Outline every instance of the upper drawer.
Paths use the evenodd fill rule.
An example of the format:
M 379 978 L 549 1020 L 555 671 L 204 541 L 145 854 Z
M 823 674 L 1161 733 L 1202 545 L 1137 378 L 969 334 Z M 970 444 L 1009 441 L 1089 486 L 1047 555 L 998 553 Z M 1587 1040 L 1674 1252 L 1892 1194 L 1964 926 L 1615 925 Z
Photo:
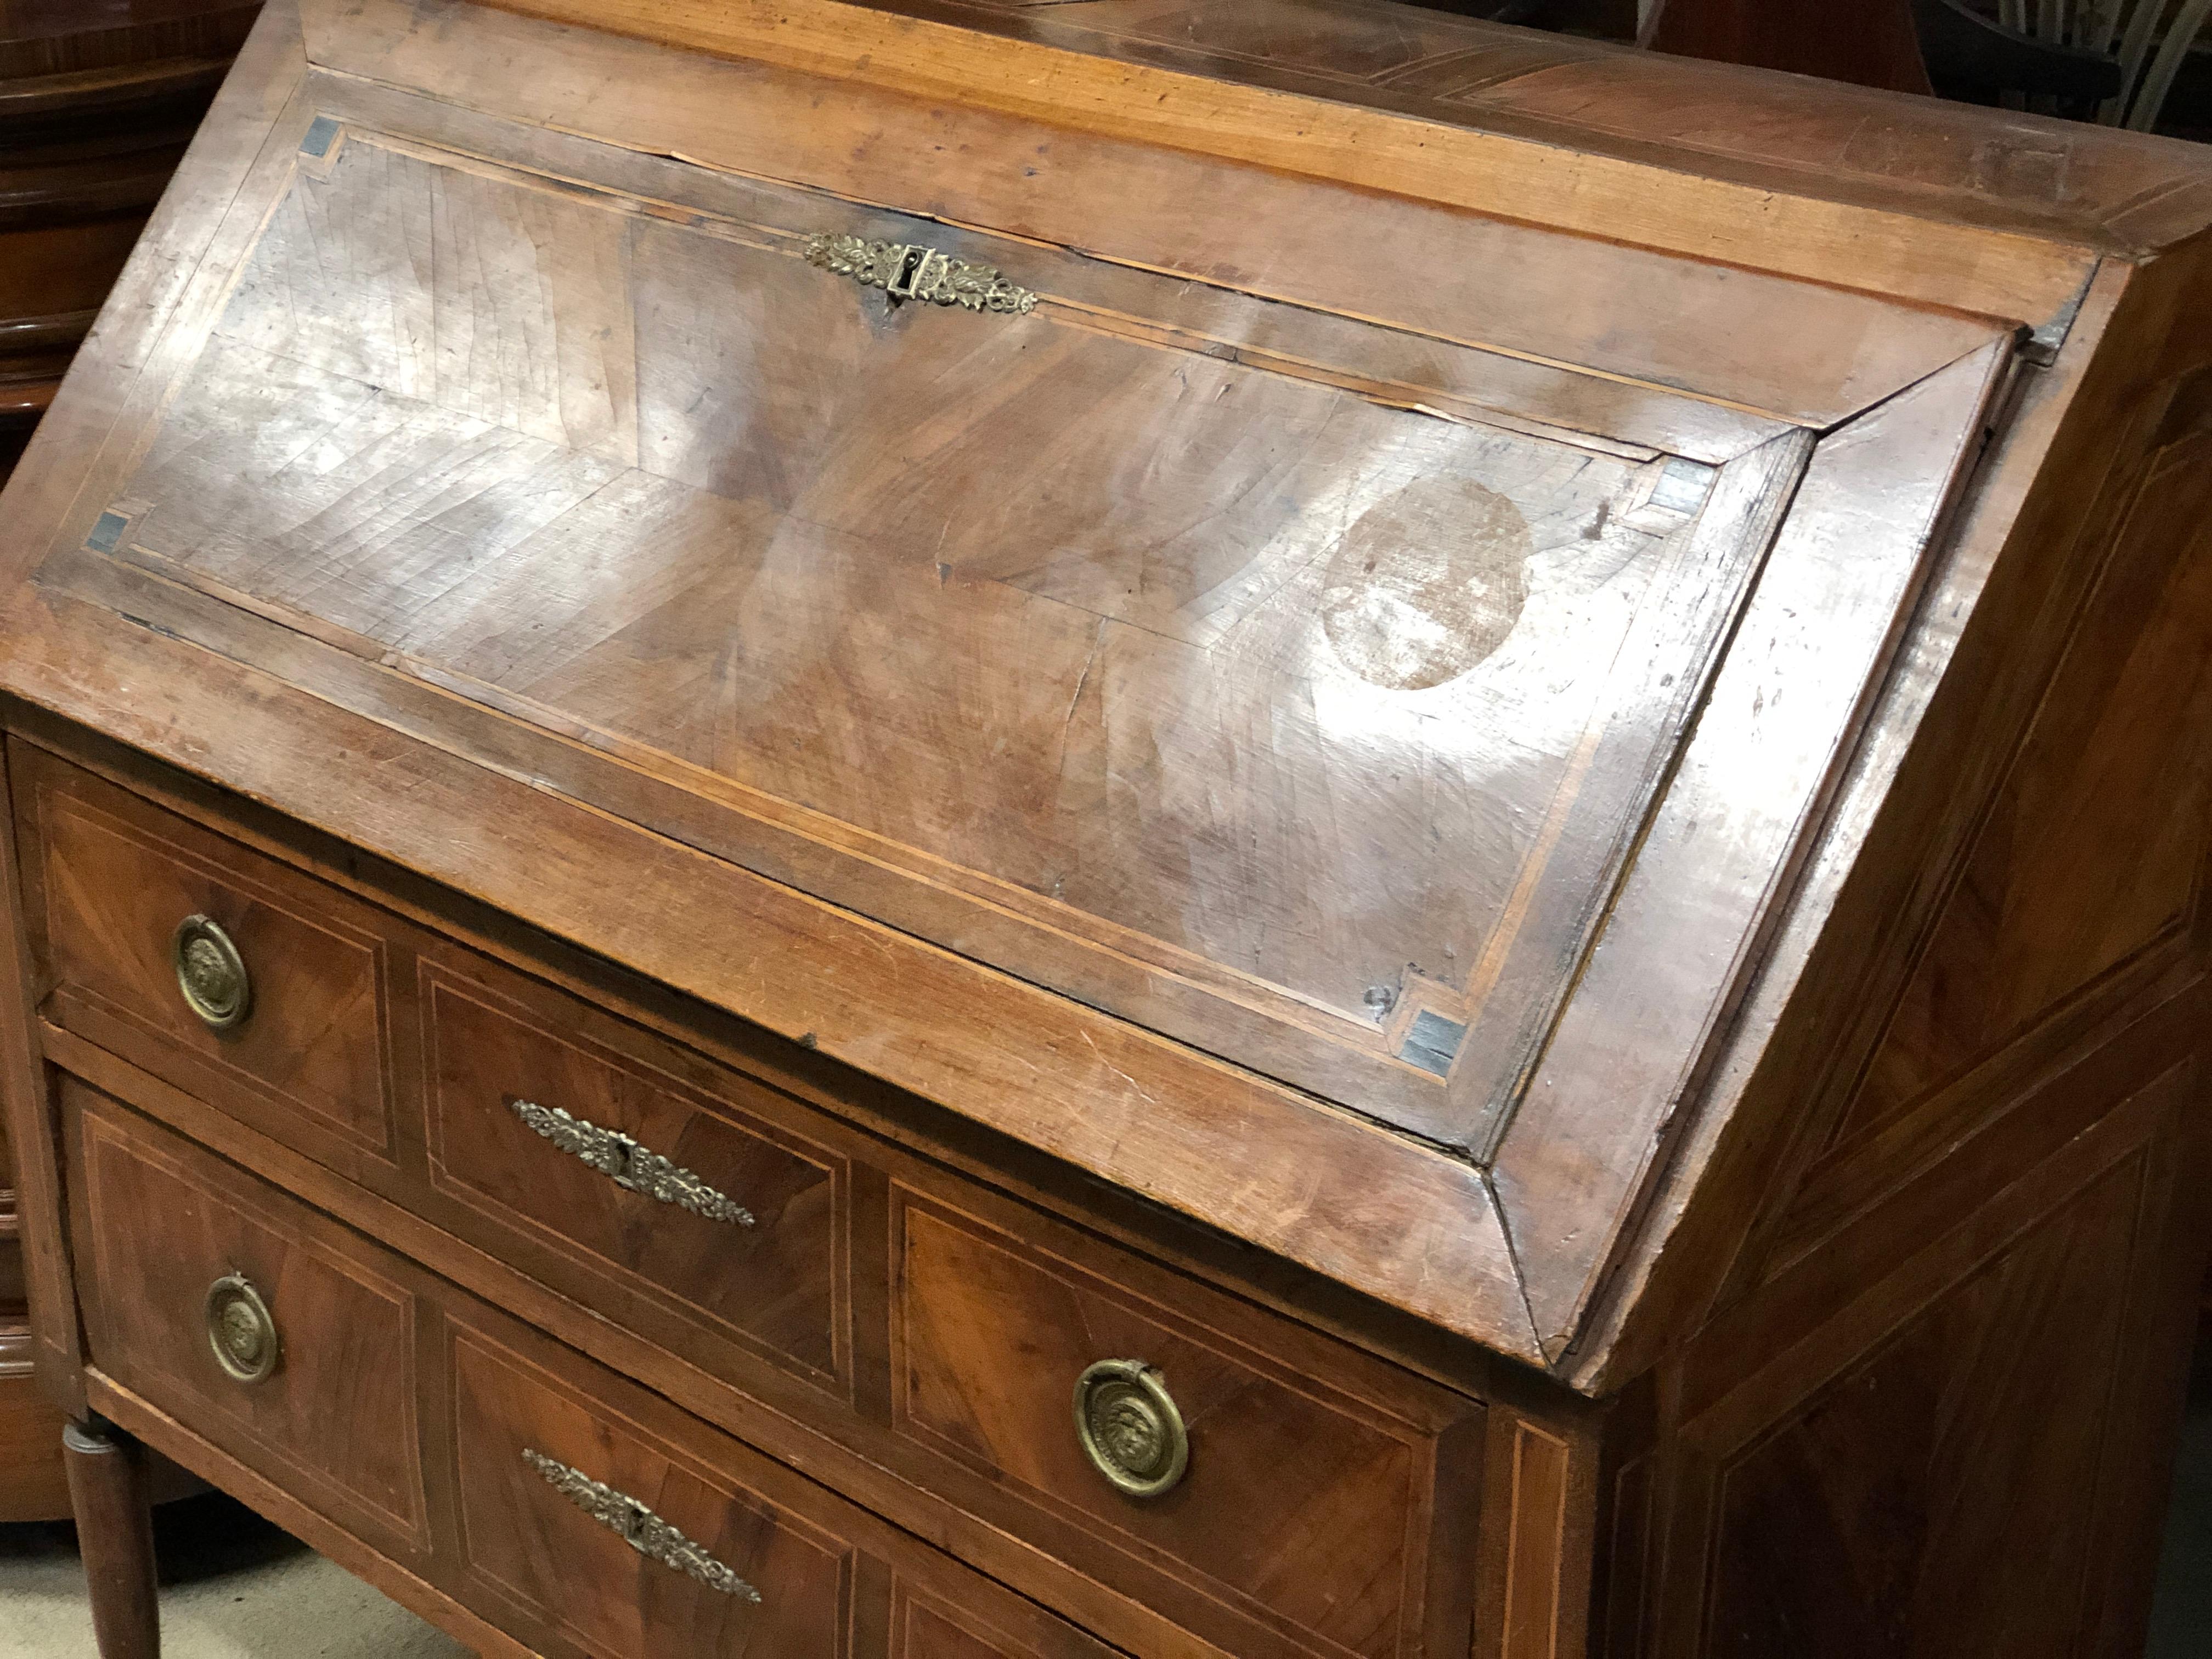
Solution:
M 785 1127 L 760 1086 L 699 1061 L 682 1078 L 605 1039 L 629 1035 L 597 1011 L 468 952 L 427 945 L 416 975 L 423 1036 L 429 1180 L 437 1220 L 670 1345 L 689 1352 L 702 1336 L 758 1353 L 818 1385 L 837 1389 L 848 1376 L 844 1269 L 849 1172 L 847 1158 Z M 658 1303 L 667 1316 L 659 1325 L 640 1316 L 644 1304 Z M 732 1369 L 720 1352 L 700 1356 L 719 1375 Z
M 1472 1596 L 1472 1525 L 1485 1413 L 1480 1407 L 1033 1216 L 1018 1234 L 953 1203 L 894 1185 L 894 1425 L 902 1437 L 988 1477 L 994 1518 L 1078 1562 L 1091 1577 L 1136 1588 L 1156 1603 L 1189 1595 L 1224 1604 L 1273 1634 L 1265 1650 L 1401 1659 L 1464 1652 Z M 1196 1626 L 1224 1628 L 1185 1602 L 1176 1613 Z
M 371 907 L 20 742 L 10 751 L 30 939 L 48 994 L 47 1016 L 166 1079 L 214 1100 L 271 1135 L 347 1170 L 392 1158 L 392 1116 L 386 1076 L 386 920 Z M 233 1013 L 228 1024 L 197 1013 L 184 983 L 190 972 L 210 1014 Z M 180 969 L 180 943 L 201 959 Z

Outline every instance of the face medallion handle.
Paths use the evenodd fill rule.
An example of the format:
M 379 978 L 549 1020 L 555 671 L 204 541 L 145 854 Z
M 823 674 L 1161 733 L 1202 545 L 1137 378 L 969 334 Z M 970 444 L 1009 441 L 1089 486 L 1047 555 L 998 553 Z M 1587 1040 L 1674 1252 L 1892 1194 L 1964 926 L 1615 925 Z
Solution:
M 281 1353 L 281 1341 L 271 1312 L 258 1291 L 243 1276 L 234 1273 L 216 1279 L 208 1291 L 204 1304 L 204 1316 L 210 1348 L 220 1367 L 234 1380 L 245 1384 L 260 1383 L 276 1370 Z
M 251 978 L 243 957 L 226 931 L 205 915 L 192 915 L 179 924 L 171 940 L 171 955 L 180 993 L 191 1012 L 212 1030 L 227 1033 L 245 1021 L 252 1007 Z
M 1073 1406 L 1078 1437 L 1091 1463 L 1117 1490 L 1132 1498 L 1148 1498 L 1167 1492 L 1183 1478 L 1188 1462 L 1188 1436 L 1182 1416 L 1168 1390 L 1162 1372 L 1140 1360 L 1107 1359 L 1088 1366 L 1075 1383 Z

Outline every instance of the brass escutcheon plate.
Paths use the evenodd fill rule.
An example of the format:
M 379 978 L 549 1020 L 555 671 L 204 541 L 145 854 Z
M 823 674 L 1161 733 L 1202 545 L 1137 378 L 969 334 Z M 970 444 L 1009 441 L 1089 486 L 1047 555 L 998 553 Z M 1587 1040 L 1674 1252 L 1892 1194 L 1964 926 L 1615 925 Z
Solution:
M 210 1348 L 219 1365 L 232 1379 L 248 1385 L 264 1381 L 277 1369 L 282 1346 L 274 1318 L 264 1300 L 248 1280 L 234 1272 L 214 1281 L 204 1300 L 204 1316 Z
M 192 915 L 181 921 L 172 936 L 171 954 L 179 990 L 191 1012 L 211 1030 L 220 1032 L 234 1030 L 244 1021 L 252 1009 L 251 977 L 242 957 L 226 931 L 205 915 Z
M 1188 1437 L 1182 1415 L 1168 1391 L 1162 1372 L 1142 1361 L 1108 1358 L 1088 1366 L 1075 1382 L 1073 1405 L 1078 1436 L 1090 1462 L 1117 1490 L 1132 1498 L 1148 1498 L 1165 1493 L 1182 1480 L 1188 1465 Z

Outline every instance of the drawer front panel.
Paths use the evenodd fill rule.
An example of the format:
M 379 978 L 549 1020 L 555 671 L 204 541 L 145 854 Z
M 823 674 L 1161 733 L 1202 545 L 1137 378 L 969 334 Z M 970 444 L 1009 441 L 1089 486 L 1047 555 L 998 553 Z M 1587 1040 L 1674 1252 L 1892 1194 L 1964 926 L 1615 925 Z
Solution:
M 848 1652 L 851 1547 L 840 1536 L 757 1493 L 728 1470 L 697 1464 L 611 1405 L 578 1390 L 574 1361 L 557 1376 L 492 1335 L 459 1326 L 451 1334 L 464 1559 L 468 1571 L 604 1659 L 658 1659 L 671 1653 L 749 1659 L 842 1659 Z M 617 1528 L 625 1526 L 647 1546 L 635 1548 Z
M 471 1212 L 455 1224 L 479 1231 L 486 1218 L 674 1297 L 678 1315 L 826 1382 L 842 1375 L 839 1301 L 843 1160 L 583 1035 L 588 1012 L 472 959 L 466 976 L 426 960 L 419 988 L 426 1028 L 432 1181 Z M 534 1006 L 500 993 L 499 985 L 532 998 Z
M 72 1078 L 60 1090 L 73 1185 L 72 1213 L 99 1391 L 121 1390 L 155 1417 L 133 1425 L 173 1455 L 190 1451 L 166 1437 L 179 1425 L 549 1659 L 1114 1659 L 1097 1640 L 837 1495 Z M 206 1287 L 220 1279 L 248 1283 L 276 1332 L 267 1376 L 241 1382 L 218 1360 L 206 1320 Z
M 75 1131 L 74 1167 L 91 1271 L 88 1310 L 93 1361 L 108 1374 L 385 1547 L 417 1553 L 428 1548 L 416 1427 L 416 1300 L 337 1226 L 270 1200 L 261 1184 L 165 1135 L 81 1084 L 64 1083 L 64 1109 Z M 240 1300 L 236 1280 L 252 1287 L 274 1326 L 273 1367 L 259 1380 L 242 1380 L 225 1369 L 210 1339 L 210 1316 L 233 1322 L 228 1351 L 234 1364 L 254 1359 L 250 1304 Z M 234 1282 L 212 1310 L 211 1286 Z
M 388 1160 L 392 1145 L 384 1042 L 386 954 L 374 912 L 337 891 L 33 750 L 17 747 L 18 822 L 24 824 L 28 920 L 50 984 L 49 1016 L 170 1081 L 215 1098 L 268 1133 L 343 1167 L 363 1155 Z M 226 1030 L 212 1030 L 185 1001 L 172 948 L 179 925 L 194 915 L 208 917 L 234 943 L 251 985 L 244 1018 Z
M 1045 1512 L 1230 1602 L 1308 1650 L 1387 1656 L 1453 1650 L 1428 1641 L 1465 1642 L 1465 1565 L 1444 1542 L 1434 1498 L 1440 1467 L 1465 1476 L 1480 1408 L 1463 1404 L 1457 1422 L 1399 1419 L 1196 1321 L 1212 1299 L 1199 1293 L 1171 1308 L 1095 1273 L 912 1193 L 896 1203 L 895 1421 L 903 1435 L 986 1473 Z M 1114 1359 L 1150 1366 L 1182 1424 L 1188 1452 L 1181 1476 L 1157 1496 L 1130 1496 L 1095 1464 L 1077 1427 L 1077 1384 L 1091 1367 Z M 1129 1443 L 1143 1462 L 1158 1416 Z

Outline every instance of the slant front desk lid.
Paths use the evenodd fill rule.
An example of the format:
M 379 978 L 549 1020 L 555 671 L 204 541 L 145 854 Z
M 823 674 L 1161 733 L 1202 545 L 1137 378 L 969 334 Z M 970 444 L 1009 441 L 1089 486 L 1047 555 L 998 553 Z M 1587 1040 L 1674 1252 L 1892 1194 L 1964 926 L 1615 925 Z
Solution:
M 1367 189 L 1395 146 L 1461 146 L 1509 191 L 1547 157 L 1679 196 L 1676 242 L 1723 242 L 1814 114 L 1778 118 L 1776 154 L 1696 173 L 1691 147 L 1584 132 L 1589 155 L 1424 91 L 1419 62 L 1544 69 L 1542 39 L 1381 6 L 1201 5 L 1152 34 L 1127 2 L 896 15 L 839 6 L 476 5 L 276 0 L 9 499 L 8 688 L 944 1105 L 1523 1359 L 1556 1361 L 1582 1323 L 1781 923 L 1941 547 L 1938 531 L 2019 363 L 2058 356 L 2114 234 L 2096 204 L 1999 200 L 1954 214 L 1925 181 L 1784 203 L 1773 270 L 1485 206 L 1479 177 L 1431 194 Z M 1858 274 L 1804 228 L 1890 237 L 1912 216 L 1978 274 L 1933 305 L 1887 252 Z M 2112 135 L 2074 173 L 2201 202 L 2203 181 Z M 1636 86 L 1681 70 L 1573 46 L 1557 63 Z M 1394 31 L 1421 49 L 1334 80 L 1315 69 Z M 1008 96 L 1058 75 L 1061 120 Z

